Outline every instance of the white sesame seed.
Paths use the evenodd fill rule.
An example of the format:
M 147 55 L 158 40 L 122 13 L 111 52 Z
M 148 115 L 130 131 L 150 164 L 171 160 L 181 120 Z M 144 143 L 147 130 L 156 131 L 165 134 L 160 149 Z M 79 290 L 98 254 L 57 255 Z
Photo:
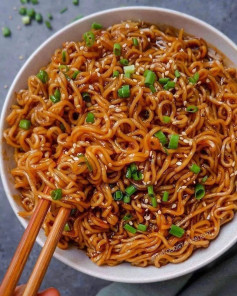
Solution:
M 168 46 L 171 46 L 172 44 L 173 43 L 168 43 Z
M 152 55 L 150 54 L 149 53 L 149 58 L 153 59 L 152 58 Z
M 174 204 L 170 207 L 173 209 L 176 208 L 176 204 Z
M 175 77 L 173 81 L 176 83 L 177 81 L 177 76 L 176 79 Z
M 147 199 L 146 199 L 143 201 L 147 204 L 149 200 Z
M 170 64 L 168 63 L 167 62 L 166 69 L 170 69 Z
M 167 77 L 169 75 L 169 71 L 167 71 L 164 73 Z
M 131 221 L 128 222 L 130 223 L 128 224 L 133 225 L 133 222 Z
M 175 163 L 179 166 L 182 165 L 182 162 L 179 161 Z
M 210 219 L 210 215 L 209 213 L 206 219 L 209 220 Z
M 94 87 L 91 85 L 89 85 L 89 89 L 94 90 Z
M 235 160 L 232 164 L 232 167 L 236 166 L 235 165 Z
M 126 43 L 125 42 L 122 46 L 124 49 L 126 47 Z
M 127 24 L 126 23 L 125 28 L 129 28 L 129 24 Z
M 210 81 L 210 79 L 207 78 L 206 81 L 208 84 Z
M 146 216 L 144 216 L 144 219 L 148 221 L 149 219 L 150 221 L 150 215 Z
M 162 213 L 159 209 L 157 213 L 160 214 Z

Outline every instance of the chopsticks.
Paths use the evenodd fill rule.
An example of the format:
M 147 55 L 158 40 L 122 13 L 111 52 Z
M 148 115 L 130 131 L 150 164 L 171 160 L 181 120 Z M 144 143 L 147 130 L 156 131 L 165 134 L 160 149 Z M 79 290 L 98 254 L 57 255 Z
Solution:
M 40 200 L 35 210 L 32 215 L 28 225 L 23 235 L 10 264 L 1 284 L 0 291 L 0 296 L 12 296 L 30 253 L 34 244 L 35 240 L 42 225 L 48 210 L 50 206 L 51 202 L 45 199 L 40 199 Z M 70 209 L 66 208 L 60 208 L 51 230 L 43 248 L 39 256 L 35 266 L 31 275 L 27 283 L 23 296 L 35 296 L 40 286 L 49 264 L 56 247 L 62 234 L 65 224 L 70 213 Z M 48 186 L 45 190 L 46 194 L 49 189 Z

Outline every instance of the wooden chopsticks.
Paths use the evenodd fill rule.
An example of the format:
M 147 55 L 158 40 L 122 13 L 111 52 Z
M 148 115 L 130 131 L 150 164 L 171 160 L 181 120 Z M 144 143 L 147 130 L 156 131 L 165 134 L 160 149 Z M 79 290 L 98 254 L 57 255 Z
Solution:
M 41 198 L 33 214 L 17 248 L 12 260 L 5 275 L 1 284 L 0 291 L 0 296 L 12 296 L 22 272 L 32 248 L 39 231 L 42 225 L 48 210 L 51 203 L 50 201 Z M 59 212 L 43 248 L 39 256 L 35 266 L 26 286 L 23 296 L 35 296 L 40 286 L 56 247 L 62 234 L 65 224 L 70 213 L 70 209 L 66 208 L 60 208 Z

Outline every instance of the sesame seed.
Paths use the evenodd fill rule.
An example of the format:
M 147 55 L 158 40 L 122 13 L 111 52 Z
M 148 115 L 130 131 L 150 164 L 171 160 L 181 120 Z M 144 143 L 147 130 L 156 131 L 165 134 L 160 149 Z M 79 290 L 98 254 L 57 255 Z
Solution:
M 175 77 L 173 81 L 176 83 L 177 81 L 177 76 L 176 79 Z
M 167 77 L 169 75 L 169 71 L 167 71 L 164 73 Z
M 172 44 L 173 43 L 168 43 L 168 46 L 171 46 Z
M 170 69 L 170 65 L 169 62 L 166 66 L 166 69 Z
M 153 59 L 152 58 L 152 55 L 150 54 L 149 53 L 149 58 Z
M 150 200 L 146 199 L 143 201 L 147 204 L 149 201 Z
M 175 163 L 179 166 L 182 165 L 182 162 L 179 161 Z
M 125 28 L 129 28 L 129 24 L 127 24 L 126 23 Z
M 94 87 L 91 85 L 89 85 L 89 89 L 94 90 Z
M 210 79 L 206 79 L 206 82 L 209 83 L 210 81 Z
M 235 165 L 235 160 L 232 164 L 232 167 L 236 166 Z
M 158 214 L 161 214 L 162 213 L 159 209 L 158 212 Z
M 133 225 L 133 222 L 131 221 L 128 222 L 130 223 L 128 224 Z
M 173 209 L 176 208 L 176 204 L 174 204 L 170 207 Z
M 210 215 L 209 213 L 206 219 L 209 220 L 210 219 Z
M 144 219 L 148 221 L 149 219 L 150 221 L 150 215 L 146 216 L 144 216 Z
M 19 58 L 19 60 L 23 60 L 24 58 L 24 56 L 20 55 Z
M 137 207 L 141 208 L 141 204 L 138 204 Z
M 192 73 L 195 73 L 196 72 L 196 68 L 195 67 L 192 71 Z

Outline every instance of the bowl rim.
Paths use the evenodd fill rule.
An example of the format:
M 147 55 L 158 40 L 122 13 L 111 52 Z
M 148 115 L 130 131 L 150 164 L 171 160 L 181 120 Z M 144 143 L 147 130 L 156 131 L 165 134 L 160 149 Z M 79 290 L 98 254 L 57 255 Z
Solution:
M 4 169 L 4 162 L 5 162 L 3 154 L 3 129 L 8 108 L 9 101 L 14 93 L 15 86 L 21 75 L 27 67 L 28 65 L 42 49 L 53 41 L 57 37 L 66 31 L 83 22 L 94 19 L 99 16 L 116 11 L 122 12 L 131 10 L 142 11 L 147 11 L 154 10 L 158 12 L 171 14 L 172 15 L 181 17 L 201 25 L 206 29 L 217 35 L 231 47 L 237 51 L 237 45 L 228 37 L 223 33 L 206 22 L 185 13 L 174 10 L 163 8 L 148 6 L 128 6 L 126 7 L 112 8 L 93 13 L 65 26 L 56 32 L 45 41 L 30 55 L 18 72 L 11 85 L 8 92 L 2 109 L 0 121 L 0 172 L 4 190 L 13 211 L 24 228 L 26 228 L 28 224 L 26 220 L 17 214 L 16 202 L 11 195 L 10 187 L 8 187 L 7 177 L 8 173 Z M 237 235 L 234 239 L 228 242 L 211 256 L 206 261 L 200 262 L 194 266 L 187 267 L 182 271 L 164 276 L 160 279 L 155 275 L 151 277 L 137 280 L 127 278 L 123 280 L 123 282 L 130 283 L 145 283 L 163 281 L 176 278 L 185 275 L 202 267 L 213 261 L 229 249 L 237 240 Z M 106 280 L 121 282 L 122 281 L 115 276 L 111 275 L 103 275 L 103 272 L 92 271 L 82 265 L 76 266 L 71 263 L 66 257 L 58 253 L 57 248 L 53 256 L 68 266 L 86 274 Z M 36 240 L 38 244 L 42 247 L 44 243 L 38 236 Z

